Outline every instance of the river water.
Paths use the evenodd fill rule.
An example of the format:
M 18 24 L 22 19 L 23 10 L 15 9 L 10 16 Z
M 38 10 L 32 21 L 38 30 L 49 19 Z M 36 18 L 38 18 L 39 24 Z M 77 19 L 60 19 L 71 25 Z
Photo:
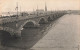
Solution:
M 58 20 L 54 28 L 54 23 L 46 35 L 34 45 L 31 49 L 34 50 L 80 50 L 80 45 L 79 47 L 80 43 L 80 15 L 69 14 L 65 15 L 59 19 Z
M 43 23 L 40 27 L 36 28 L 24 28 L 22 31 L 21 35 L 21 39 L 16 39 L 14 38 L 10 40 L 12 41 L 7 41 L 6 45 L 4 46 L 0 46 L 0 50 L 29 50 L 27 49 L 32 50 L 54 50 L 52 49 L 57 50 L 77 50 L 79 47 L 79 41 L 80 43 L 79 39 L 80 41 L 79 37 L 80 33 L 79 35 L 80 26 L 79 28 L 80 22 L 79 24 L 80 20 L 79 22 L 80 16 L 79 18 L 80 15 L 71 15 L 73 14 L 69 15 L 70 14 L 66 15 L 65 15 L 58 19 L 54 21 L 49 21 L 48 23 L 44 24 Z

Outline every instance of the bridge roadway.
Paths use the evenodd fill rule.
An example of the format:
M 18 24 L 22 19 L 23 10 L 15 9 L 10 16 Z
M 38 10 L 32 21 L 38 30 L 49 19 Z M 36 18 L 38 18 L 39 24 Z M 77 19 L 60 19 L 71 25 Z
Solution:
M 59 12 L 54 12 L 43 14 L 41 16 L 41 14 L 37 16 L 38 15 L 28 16 L 23 17 L 25 16 L 21 17 L 20 15 L 17 19 L 17 17 L 13 17 L 5 18 L 0 19 L 0 32 L 6 32 L 10 33 L 10 35 L 14 36 L 12 35 L 21 36 L 21 31 L 24 26 L 27 27 L 40 27 L 38 26 L 42 23 L 47 23 L 49 19 L 50 20 L 55 20 L 53 19 L 58 18 L 64 15 L 65 14 L 67 13 L 64 11 L 57 11 Z

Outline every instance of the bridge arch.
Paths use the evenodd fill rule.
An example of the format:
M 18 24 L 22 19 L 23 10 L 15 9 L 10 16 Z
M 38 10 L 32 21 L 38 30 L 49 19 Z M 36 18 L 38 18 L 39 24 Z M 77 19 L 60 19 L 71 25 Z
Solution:
M 22 30 L 22 28 L 27 27 L 35 27 L 39 26 L 38 22 L 34 20 L 28 20 L 23 23 L 22 24 L 19 29 L 20 30 Z
M 47 21 L 47 19 L 43 17 L 41 19 L 40 17 L 39 24 L 45 24 Z
M 15 34 L 13 33 L 16 33 L 12 28 L 6 27 L 0 27 L 0 31 L 9 32 L 11 36 Z
M 11 35 L 8 31 L 0 30 L 0 37 L 1 45 L 4 45 L 8 42 L 6 41 L 10 41 L 12 36 Z
M 46 19 L 49 21 L 52 21 L 53 20 L 52 16 L 50 16 Z
M 6 37 L 7 38 L 11 36 L 11 35 L 8 31 L 0 30 L 0 37 L 4 37 L 2 38 Z
M 22 27 L 30 27 L 28 28 L 33 27 L 35 26 L 35 22 L 31 21 L 26 22 L 28 23 L 24 23 L 26 24 Z

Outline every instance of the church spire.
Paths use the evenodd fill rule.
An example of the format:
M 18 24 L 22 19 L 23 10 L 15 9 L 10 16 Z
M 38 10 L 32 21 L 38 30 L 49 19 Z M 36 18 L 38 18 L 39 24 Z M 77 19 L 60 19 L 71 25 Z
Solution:
M 47 11 L 47 7 L 45 2 L 45 11 Z

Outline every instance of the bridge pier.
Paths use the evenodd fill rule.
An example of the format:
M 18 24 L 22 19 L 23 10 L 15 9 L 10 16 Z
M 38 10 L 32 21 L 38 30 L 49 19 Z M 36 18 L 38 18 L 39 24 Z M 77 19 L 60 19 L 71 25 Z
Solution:
M 18 37 L 21 37 L 21 30 L 16 30 L 14 34 L 15 35 Z
M 39 27 L 40 25 L 41 24 L 37 23 L 33 26 L 35 27 Z

